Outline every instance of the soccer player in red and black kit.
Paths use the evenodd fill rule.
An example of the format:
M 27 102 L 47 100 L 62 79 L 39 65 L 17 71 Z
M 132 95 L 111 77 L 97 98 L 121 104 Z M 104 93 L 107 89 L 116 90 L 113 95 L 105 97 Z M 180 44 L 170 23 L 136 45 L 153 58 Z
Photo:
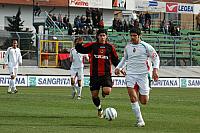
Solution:
M 119 61 L 118 56 L 116 52 L 115 47 L 107 42 L 107 31 L 103 29 L 98 29 L 96 37 L 97 37 L 97 41 L 95 42 L 85 43 L 87 44 L 82 45 L 82 40 L 79 41 L 79 45 L 76 45 L 75 49 L 76 47 L 77 52 L 84 54 L 89 54 L 90 56 L 90 90 L 92 95 L 92 99 L 95 106 L 97 107 L 98 113 L 99 118 L 103 118 L 103 110 L 101 106 L 99 95 L 99 91 L 102 86 L 102 97 L 104 97 L 110 93 L 112 88 L 112 81 L 111 77 L 112 71 L 112 63 L 115 67 L 118 65 Z

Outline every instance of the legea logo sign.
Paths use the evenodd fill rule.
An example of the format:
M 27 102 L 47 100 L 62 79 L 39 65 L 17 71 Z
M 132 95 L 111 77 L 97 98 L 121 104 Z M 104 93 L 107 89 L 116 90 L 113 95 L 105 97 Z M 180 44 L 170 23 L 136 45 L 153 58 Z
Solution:
M 178 3 L 166 3 L 166 12 L 170 12 L 174 13 L 178 12 Z

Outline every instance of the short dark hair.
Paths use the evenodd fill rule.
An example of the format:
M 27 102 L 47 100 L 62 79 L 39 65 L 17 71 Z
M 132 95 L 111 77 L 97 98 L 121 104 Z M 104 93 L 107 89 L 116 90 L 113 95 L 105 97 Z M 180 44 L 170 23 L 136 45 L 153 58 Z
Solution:
M 136 33 L 138 36 L 141 35 L 141 29 L 139 28 L 132 28 L 130 31 L 130 35 L 132 33 Z
M 107 30 L 105 29 L 100 29 L 97 31 L 97 35 L 102 34 L 100 33 L 105 33 L 107 36 Z

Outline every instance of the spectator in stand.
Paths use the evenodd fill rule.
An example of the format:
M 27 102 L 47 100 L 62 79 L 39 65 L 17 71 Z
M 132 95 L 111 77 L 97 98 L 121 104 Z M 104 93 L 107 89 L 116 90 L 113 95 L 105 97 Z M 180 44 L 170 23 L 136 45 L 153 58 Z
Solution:
M 134 28 L 139 28 L 139 22 L 136 18 L 136 20 L 134 20 Z
M 180 36 L 181 32 L 180 34 L 180 25 L 179 25 L 175 27 L 175 34 L 176 36 Z
M 148 29 L 150 35 L 151 22 L 151 17 L 149 13 L 147 12 L 145 15 L 145 34 L 147 29 Z
M 99 23 L 102 18 L 102 12 L 98 7 L 97 10 L 97 19 Z
M 116 30 L 117 28 L 117 18 L 114 18 L 112 25 L 112 30 Z
M 139 16 L 139 22 L 141 25 L 142 29 L 144 29 L 145 19 L 143 12 L 141 12 Z
M 68 26 L 67 24 L 68 30 L 68 35 L 73 35 L 74 33 L 73 27 L 72 27 L 71 23 L 68 22 Z
M 92 25 L 91 20 L 91 18 L 89 17 L 87 17 L 85 22 L 86 24 L 86 26 L 91 26 Z
M 196 16 L 197 26 L 197 30 L 199 30 L 200 32 L 200 13 Z
M 65 28 L 65 25 L 63 24 L 63 20 L 62 15 L 60 12 L 58 15 L 58 25 L 61 30 L 63 27 Z
M 89 35 L 93 35 L 93 30 L 92 26 L 89 26 L 88 29 L 88 33 Z
M 164 34 L 168 34 L 168 26 L 165 19 L 163 19 L 163 20 L 160 24 L 160 32 L 162 32 Z
M 100 28 L 98 29 L 103 28 L 104 28 L 104 23 L 103 19 L 101 19 L 98 26 Z
M 97 22 L 97 20 L 96 20 L 97 18 L 96 19 L 97 14 L 96 8 L 93 8 L 92 10 L 92 15 L 91 13 L 92 17 L 93 26 L 95 22 Z
M 168 31 L 169 29 L 169 34 L 172 34 L 170 35 L 175 36 L 175 27 L 172 21 L 169 21 L 169 27 Z
M 132 17 L 131 20 L 129 22 L 129 27 L 131 30 L 134 26 L 134 19 Z
M 98 17 L 97 15 L 93 20 L 93 24 L 94 28 L 98 28 L 98 22 L 99 24 Z
M 122 32 L 123 30 L 123 24 L 121 19 L 120 18 L 117 22 L 117 30 L 116 28 L 117 32 Z
M 80 27 L 83 28 L 86 24 L 86 17 L 83 15 L 82 14 L 80 21 L 81 19 Z
M 57 16 L 54 14 L 53 13 L 52 20 L 57 24 L 58 24 L 57 20 Z
M 86 10 L 86 15 L 87 19 L 89 17 L 91 17 L 91 10 L 92 9 L 88 8 Z
M 66 14 L 63 18 L 63 24 L 65 28 L 65 30 L 68 24 L 69 20 Z
M 128 28 L 129 29 L 127 21 L 124 19 L 123 26 L 124 24 L 124 32 L 128 32 Z
M 39 16 L 41 12 L 41 7 L 40 9 L 39 3 L 36 3 L 36 5 L 34 5 L 33 10 L 35 16 Z
M 81 22 L 79 14 L 74 20 L 74 27 L 76 28 L 80 28 L 80 24 Z

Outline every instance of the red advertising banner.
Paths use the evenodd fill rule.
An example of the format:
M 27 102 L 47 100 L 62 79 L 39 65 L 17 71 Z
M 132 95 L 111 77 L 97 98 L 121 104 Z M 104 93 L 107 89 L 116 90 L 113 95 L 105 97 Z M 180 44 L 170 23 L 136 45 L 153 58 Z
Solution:
M 166 12 L 173 13 L 177 13 L 178 11 L 178 3 L 166 3 Z

